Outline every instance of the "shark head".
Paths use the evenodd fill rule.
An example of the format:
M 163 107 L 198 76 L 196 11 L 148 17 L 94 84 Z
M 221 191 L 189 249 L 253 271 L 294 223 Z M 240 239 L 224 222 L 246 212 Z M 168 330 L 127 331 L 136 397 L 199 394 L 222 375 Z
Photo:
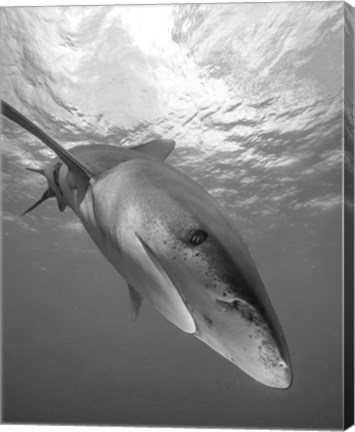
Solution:
M 180 295 L 195 324 L 194 335 L 256 380 L 268 386 L 283 389 L 290 387 L 292 380 L 291 364 L 285 339 L 280 325 L 262 281 L 245 244 L 235 226 L 217 202 L 200 187 L 187 178 L 170 173 L 157 193 L 159 200 L 153 200 L 154 192 L 147 192 L 150 198 L 140 213 L 145 215 L 137 230 L 140 240 L 151 259 L 167 276 Z M 149 204 L 154 201 L 154 207 Z

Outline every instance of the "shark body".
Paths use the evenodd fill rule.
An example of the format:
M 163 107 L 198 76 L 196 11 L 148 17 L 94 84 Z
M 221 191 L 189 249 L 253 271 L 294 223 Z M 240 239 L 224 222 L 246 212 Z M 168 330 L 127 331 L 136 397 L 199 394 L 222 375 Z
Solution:
M 56 152 L 57 156 L 40 172 L 47 178 L 48 188 L 42 197 L 28 212 L 48 198 L 55 197 L 61 212 L 68 206 L 74 211 L 101 252 L 127 281 L 134 317 L 138 315 L 143 299 L 150 301 L 161 314 L 183 331 L 194 335 L 256 380 L 268 386 L 287 389 L 292 384 L 292 373 L 287 346 L 281 327 L 261 279 L 247 247 L 235 226 L 221 206 L 199 185 L 188 177 L 164 162 L 176 143 L 171 140 L 156 140 L 128 149 L 105 145 L 89 145 L 73 147 L 69 152 L 7 103 L 2 101 L 3 114 L 36 136 Z

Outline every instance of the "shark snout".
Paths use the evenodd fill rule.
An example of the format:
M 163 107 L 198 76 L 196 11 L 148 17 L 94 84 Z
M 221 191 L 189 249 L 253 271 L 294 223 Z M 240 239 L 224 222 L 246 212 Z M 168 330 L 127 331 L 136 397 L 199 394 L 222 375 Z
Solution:
M 287 346 L 282 329 L 262 281 L 248 254 L 241 248 L 234 254 L 205 240 L 205 248 L 193 249 L 181 248 L 181 255 L 175 252 L 171 255 L 159 252 L 156 246 L 145 247 L 163 269 L 185 304 L 187 313 L 191 315 L 195 328 L 190 332 L 258 382 L 271 387 L 282 389 L 290 387 L 292 380 L 292 373 Z
M 287 347 L 282 333 L 280 334 L 273 321 L 274 317 L 269 317 L 262 307 L 254 305 L 243 299 L 236 298 L 227 300 L 221 299 L 215 300 L 215 311 L 209 310 L 210 325 L 206 325 L 206 320 L 199 320 L 199 328 L 197 337 L 202 340 L 257 381 L 274 388 L 285 389 L 292 385 L 292 372 Z

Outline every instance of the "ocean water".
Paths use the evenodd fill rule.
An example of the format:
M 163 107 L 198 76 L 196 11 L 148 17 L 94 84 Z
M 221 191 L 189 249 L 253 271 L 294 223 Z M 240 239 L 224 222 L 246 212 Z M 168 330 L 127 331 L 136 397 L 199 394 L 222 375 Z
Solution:
M 259 384 L 195 338 L 181 332 L 146 303 L 136 323 L 131 323 L 128 293 L 125 282 L 99 252 L 70 209 L 60 214 L 53 199 L 23 217 L 18 216 L 44 193 L 46 180 L 24 168 L 44 166 L 53 155 L 40 141 L 5 119 L 2 125 L 2 269 L 4 342 L 3 357 L 3 394 L 5 422 L 238 427 L 341 428 L 342 416 L 342 212 L 343 2 L 319 3 L 285 3 L 154 6 L 5 8 L 1 10 L 1 96 L 67 148 L 80 144 L 107 144 L 128 147 L 159 137 L 176 140 L 176 148 L 166 161 L 199 183 L 228 211 L 248 245 L 285 332 L 295 377 L 290 390 L 276 390 Z

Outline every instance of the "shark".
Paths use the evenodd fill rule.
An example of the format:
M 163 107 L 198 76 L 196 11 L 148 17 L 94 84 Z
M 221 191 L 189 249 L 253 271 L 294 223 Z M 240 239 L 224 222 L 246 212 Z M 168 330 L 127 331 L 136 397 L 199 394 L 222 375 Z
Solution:
M 3 115 L 35 136 L 57 155 L 42 169 L 27 168 L 44 176 L 47 181 L 47 188 L 40 199 L 22 214 L 28 213 L 48 199 L 56 199 L 59 211 L 63 211 L 68 207 L 75 213 L 100 251 L 127 282 L 133 319 L 137 318 L 144 299 L 150 302 L 164 317 L 181 330 L 196 337 L 255 380 L 267 386 L 284 390 L 291 386 L 293 377 L 289 353 L 284 334 L 270 299 L 247 246 L 232 220 L 215 199 L 195 181 L 164 161 L 175 148 L 175 141 L 168 139 L 158 139 L 128 148 L 119 146 L 96 144 L 78 145 L 68 150 L 8 103 L 2 100 L 1 107 Z

